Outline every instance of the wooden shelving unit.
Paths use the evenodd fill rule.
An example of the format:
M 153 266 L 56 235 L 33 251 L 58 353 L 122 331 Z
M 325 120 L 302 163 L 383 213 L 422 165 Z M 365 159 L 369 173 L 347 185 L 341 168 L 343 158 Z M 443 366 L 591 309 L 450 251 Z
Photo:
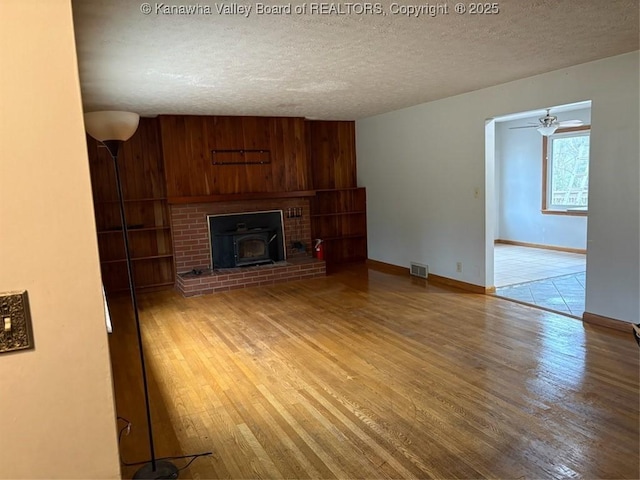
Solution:
M 344 189 L 319 190 L 311 201 L 311 225 L 313 238 L 321 238 L 325 243 L 325 259 L 329 265 L 351 261 L 362 261 L 367 259 L 366 192 L 365 188 L 347 188 Z
M 158 130 L 157 120 L 143 118 L 135 135 L 123 145 L 118 159 L 123 191 L 135 282 L 138 290 L 173 285 L 174 281 L 173 251 L 162 159 Z M 88 148 L 94 200 L 94 208 L 103 283 L 107 292 L 125 291 L 129 288 L 119 207 L 113 162 L 107 151 L 88 136 Z
M 340 263 L 367 260 L 366 189 L 357 187 L 355 140 L 355 122 L 325 121 L 308 121 L 307 126 L 307 155 L 310 161 L 314 187 L 316 194 L 310 201 L 312 238 L 321 238 L 324 242 L 325 259 L 328 267 Z

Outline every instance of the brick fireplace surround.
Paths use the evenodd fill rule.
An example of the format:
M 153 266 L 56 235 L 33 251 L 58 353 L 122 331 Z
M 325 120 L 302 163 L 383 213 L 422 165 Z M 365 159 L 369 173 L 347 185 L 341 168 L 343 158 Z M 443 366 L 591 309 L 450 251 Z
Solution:
M 192 296 L 243 288 L 324 276 L 326 272 L 325 262 L 311 257 L 311 240 L 309 200 L 305 198 L 293 198 L 291 199 L 278 199 L 171 205 L 170 215 L 174 249 L 174 258 L 176 273 L 176 288 L 185 296 Z M 270 210 L 283 210 L 283 218 L 287 261 L 281 264 L 214 270 L 210 268 L 211 259 L 207 219 L 207 215 L 265 211 Z M 300 208 L 303 216 L 296 218 L 287 218 L 288 208 Z M 296 250 L 292 244 L 295 240 L 301 242 L 306 246 L 304 251 Z M 192 273 L 194 269 L 203 272 L 199 275 Z

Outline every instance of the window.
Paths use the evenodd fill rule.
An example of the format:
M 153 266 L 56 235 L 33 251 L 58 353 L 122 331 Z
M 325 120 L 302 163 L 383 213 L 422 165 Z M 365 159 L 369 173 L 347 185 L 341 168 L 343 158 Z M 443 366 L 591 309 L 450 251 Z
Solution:
M 574 128 L 558 129 L 555 134 L 548 137 L 543 137 L 543 197 L 542 213 L 574 215 L 586 215 L 588 204 L 589 160 L 590 126 L 583 126 Z

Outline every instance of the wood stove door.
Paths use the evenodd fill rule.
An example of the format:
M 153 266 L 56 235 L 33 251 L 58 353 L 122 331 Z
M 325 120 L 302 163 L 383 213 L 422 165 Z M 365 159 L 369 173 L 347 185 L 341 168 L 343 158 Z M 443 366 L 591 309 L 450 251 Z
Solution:
M 235 260 L 236 266 L 241 266 L 252 265 L 271 262 L 270 250 L 269 246 L 270 234 L 269 230 L 257 233 L 238 234 L 234 236 L 234 244 Z

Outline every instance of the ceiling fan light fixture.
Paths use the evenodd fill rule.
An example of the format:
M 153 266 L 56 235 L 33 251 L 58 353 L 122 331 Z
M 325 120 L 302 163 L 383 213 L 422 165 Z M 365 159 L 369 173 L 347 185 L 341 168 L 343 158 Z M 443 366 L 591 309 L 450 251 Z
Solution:
M 558 126 L 556 125 L 552 125 L 548 126 L 542 126 L 538 128 L 537 127 L 537 131 L 542 135 L 545 136 L 549 136 L 551 135 L 557 130 Z

